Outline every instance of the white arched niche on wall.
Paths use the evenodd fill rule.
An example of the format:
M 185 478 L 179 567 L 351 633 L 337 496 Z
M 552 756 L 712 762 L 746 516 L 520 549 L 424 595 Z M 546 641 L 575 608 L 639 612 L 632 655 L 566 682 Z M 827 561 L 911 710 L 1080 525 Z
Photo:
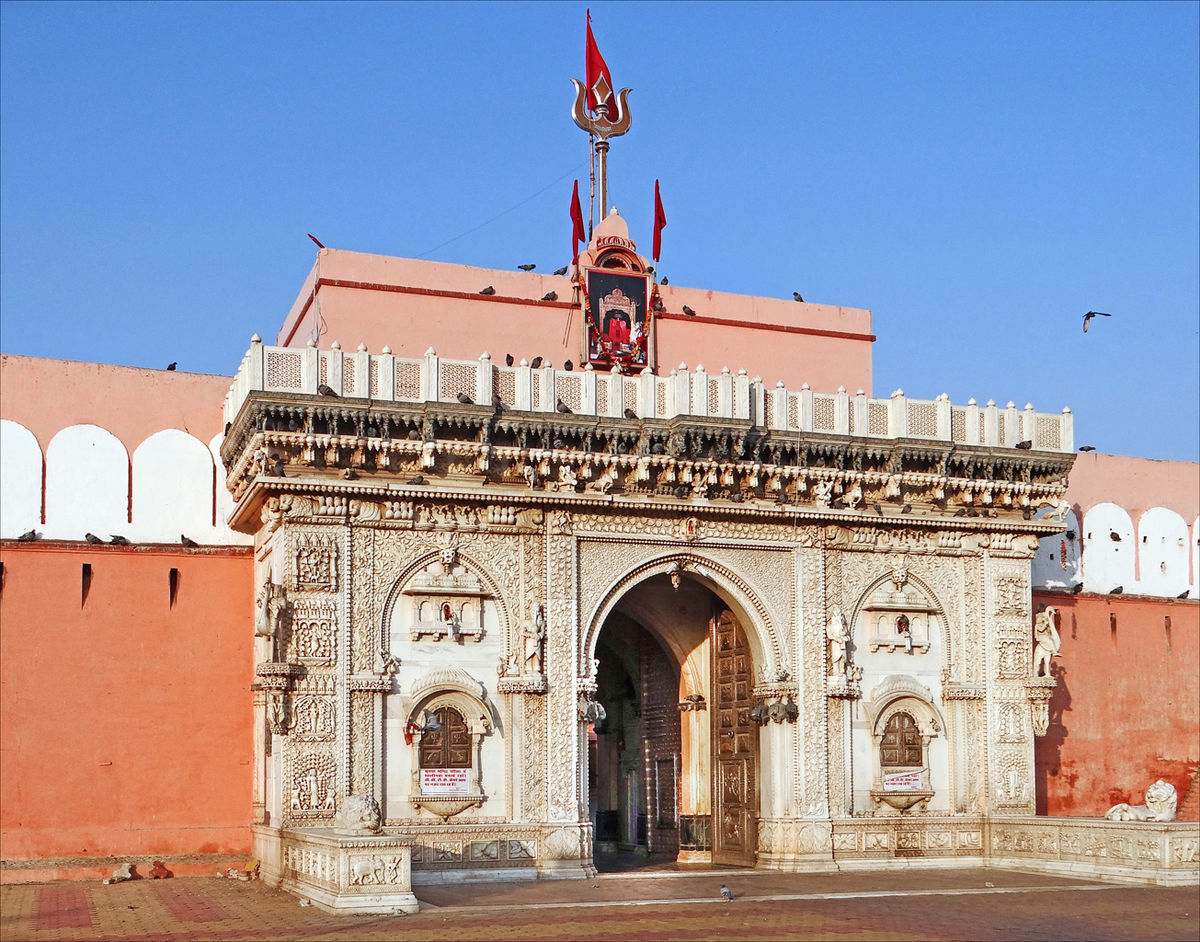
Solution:
M 1191 563 L 1192 567 L 1191 571 L 1190 594 L 1192 598 L 1197 598 L 1200 593 L 1200 516 L 1193 521 L 1191 533 Z
M 1083 546 L 1082 565 L 1086 591 L 1107 593 L 1120 586 L 1125 592 L 1135 592 L 1135 557 L 1137 552 L 1132 521 L 1124 509 L 1113 503 L 1100 503 L 1085 512 L 1082 531 Z
M 215 504 L 216 510 L 213 543 L 228 545 L 252 545 L 253 535 L 236 532 L 229 527 L 228 522 L 234 508 L 233 498 L 226 485 L 227 475 L 220 454 L 221 445 L 224 439 L 224 433 L 218 433 L 209 443 L 208 447 L 215 469 Z
M 1173 597 L 1190 587 L 1190 551 L 1187 526 L 1181 515 L 1167 508 L 1155 507 L 1145 512 L 1138 521 L 1139 590 L 1142 594 Z
M 33 433 L 18 423 L 8 420 L 0 420 L 0 538 L 14 538 L 32 529 L 40 529 L 41 520 L 43 459 L 41 449 Z
M 1065 532 L 1040 539 L 1038 552 L 1032 564 L 1033 587 L 1038 588 L 1072 588 L 1081 581 L 1080 568 L 1080 553 L 1081 531 L 1076 515 L 1070 510 L 1064 520 Z
M 47 447 L 45 498 L 46 517 L 45 534 L 47 538 L 77 540 L 90 531 L 106 541 L 113 534 L 125 535 L 128 531 L 129 479 L 129 459 L 124 445 L 111 433 L 97 426 L 84 424 L 67 427 L 56 434 Z
M 135 449 L 132 459 L 132 513 L 131 538 L 140 542 L 179 543 L 181 535 L 212 541 L 214 470 L 211 454 L 205 444 L 191 435 L 178 429 L 166 429 L 151 435 Z

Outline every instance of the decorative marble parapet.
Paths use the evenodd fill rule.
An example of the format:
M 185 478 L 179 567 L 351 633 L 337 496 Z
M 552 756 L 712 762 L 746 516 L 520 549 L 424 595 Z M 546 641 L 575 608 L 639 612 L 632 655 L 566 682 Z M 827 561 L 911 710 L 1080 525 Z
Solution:
M 412 838 L 388 835 L 366 836 L 339 834 L 336 829 L 301 828 L 279 831 L 279 855 L 283 888 L 311 902 L 326 912 L 341 912 L 361 914 L 417 913 L 419 905 L 411 887 Z
M 886 399 L 872 399 L 861 393 L 815 393 L 805 383 L 799 391 L 770 386 L 745 371 L 709 373 L 701 365 L 690 371 L 685 364 L 662 377 L 646 369 L 636 375 L 593 371 L 589 364 L 583 371 L 562 371 L 544 367 L 494 365 L 486 352 L 476 360 L 451 360 L 439 357 L 432 348 L 421 358 L 343 351 L 335 344 L 330 350 L 265 346 L 256 337 L 244 357 L 224 403 L 224 421 L 234 421 L 245 399 L 254 391 L 316 395 L 321 385 L 337 396 L 386 402 L 434 402 L 500 406 L 516 411 L 554 413 L 558 403 L 566 403 L 574 414 L 619 419 L 632 404 L 640 419 L 668 419 L 682 415 L 751 421 L 760 427 L 886 439 L 919 439 L 1006 448 L 1028 440 L 1037 451 L 1073 453 L 1073 416 L 1068 408 L 1060 414 L 1035 413 L 1031 404 L 1019 410 L 1014 403 L 954 406 L 944 394 L 933 401 L 909 400 L 899 389 Z
M 1029 817 L 994 818 L 989 821 L 988 863 L 992 866 L 1013 867 L 1104 878 L 1121 881 L 1167 885 L 1192 885 L 1200 883 L 1200 822 L 1120 822 L 1089 818 Z

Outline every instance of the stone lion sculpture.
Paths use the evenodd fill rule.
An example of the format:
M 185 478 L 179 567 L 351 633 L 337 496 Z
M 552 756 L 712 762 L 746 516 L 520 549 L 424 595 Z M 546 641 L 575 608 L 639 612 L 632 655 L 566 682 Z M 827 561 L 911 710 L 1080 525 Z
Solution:
M 359 834 L 378 834 L 381 830 L 381 813 L 378 803 L 368 794 L 356 794 L 347 796 L 336 819 L 337 827 Z
M 1177 792 L 1173 785 L 1160 779 L 1147 789 L 1144 805 L 1132 806 L 1126 803 L 1121 803 L 1114 806 L 1104 815 L 1106 819 L 1118 821 L 1171 821 L 1175 819 L 1177 803 Z

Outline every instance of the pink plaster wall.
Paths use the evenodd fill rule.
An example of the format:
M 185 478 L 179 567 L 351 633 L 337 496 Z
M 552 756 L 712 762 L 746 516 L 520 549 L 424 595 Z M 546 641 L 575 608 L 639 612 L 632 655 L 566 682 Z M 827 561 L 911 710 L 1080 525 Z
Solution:
M 275 341 L 281 345 L 303 346 L 318 328 L 321 348 L 336 340 L 348 351 L 363 343 L 374 353 L 388 345 L 396 356 L 418 357 L 431 347 L 446 358 L 474 359 L 487 350 L 498 364 L 510 353 L 516 361 L 541 356 L 559 366 L 566 360 L 581 362 L 582 333 L 579 309 L 571 304 L 571 279 L 537 272 L 506 271 L 322 249 Z M 794 390 L 806 382 L 816 391 L 831 392 L 842 386 L 871 393 L 871 312 L 859 309 L 722 293 L 671 285 L 661 289 L 667 315 L 656 320 L 654 343 L 659 372 L 665 373 L 682 362 L 718 373 L 722 367 L 741 368 L 773 385 L 778 379 Z M 558 302 L 540 301 L 550 291 L 557 292 Z M 490 284 L 496 294 L 485 297 L 478 292 Z M 695 318 L 682 314 L 684 304 L 696 311 Z
M 207 443 L 223 428 L 222 413 L 223 398 L 232 381 L 231 377 L 1 354 L 0 359 L 0 418 L 16 421 L 32 431 L 44 451 L 56 432 L 75 424 L 93 424 L 109 430 L 122 441 L 130 455 L 148 436 L 167 428 L 180 429 Z
M 1115 503 L 1127 511 L 1135 524 L 1145 511 L 1154 507 L 1163 507 L 1179 513 L 1190 527 L 1200 511 L 1200 463 L 1168 461 L 1093 453 L 1080 453 L 1069 474 L 1067 498 L 1080 517 L 1091 507 L 1104 502 Z

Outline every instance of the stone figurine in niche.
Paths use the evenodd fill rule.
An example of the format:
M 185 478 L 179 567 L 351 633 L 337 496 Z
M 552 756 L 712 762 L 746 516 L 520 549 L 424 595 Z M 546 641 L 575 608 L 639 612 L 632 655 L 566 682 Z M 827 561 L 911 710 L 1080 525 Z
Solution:
M 1160 778 L 1148 788 L 1145 797 L 1145 804 L 1134 806 L 1124 803 L 1114 805 L 1105 815 L 1106 819 L 1118 821 L 1150 821 L 1163 822 L 1175 820 L 1178 796 L 1175 787 Z
M 905 644 L 907 653 L 912 654 L 913 650 L 912 634 L 911 630 L 910 621 L 907 615 L 902 614 L 896 620 L 896 632 L 904 637 Z
M 1053 657 L 1060 657 L 1061 640 L 1054 623 L 1057 609 L 1051 606 L 1038 613 L 1035 619 L 1034 628 L 1034 677 L 1051 676 L 1051 662 Z
M 526 625 L 524 635 L 524 663 L 526 672 L 532 675 L 541 675 L 544 671 L 544 647 L 546 639 L 546 621 L 544 607 L 540 602 L 536 608 L 533 623 Z
M 826 626 L 831 667 L 834 675 L 846 677 L 848 667 L 847 646 L 850 636 L 845 616 L 840 608 L 835 608 Z
M 275 638 L 283 612 L 287 605 L 285 593 L 282 587 L 274 583 L 269 575 L 261 587 L 256 598 L 257 608 L 255 627 L 256 636 Z

